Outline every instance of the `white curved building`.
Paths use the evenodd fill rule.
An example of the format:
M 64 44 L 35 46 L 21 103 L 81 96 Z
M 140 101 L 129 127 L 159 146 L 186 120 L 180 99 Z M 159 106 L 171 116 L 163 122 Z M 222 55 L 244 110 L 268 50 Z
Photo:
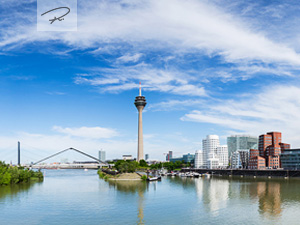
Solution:
M 207 138 L 202 140 L 203 154 L 204 167 L 207 168 L 209 167 L 208 162 L 210 152 L 211 153 L 216 153 L 216 149 L 220 144 L 219 140 L 219 136 L 217 135 L 208 135 L 205 137 Z
M 204 166 L 203 151 L 201 150 L 199 150 L 195 152 L 195 156 L 194 167 L 197 168 L 203 168 L 201 169 L 205 168 Z
M 202 140 L 203 150 L 197 151 L 196 150 L 195 159 L 195 168 L 208 168 L 212 169 L 219 168 L 226 168 L 228 165 L 228 150 L 227 145 L 220 145 L 219 136 L 217 135 L 208 135 L 205 137 L 207 138 Z

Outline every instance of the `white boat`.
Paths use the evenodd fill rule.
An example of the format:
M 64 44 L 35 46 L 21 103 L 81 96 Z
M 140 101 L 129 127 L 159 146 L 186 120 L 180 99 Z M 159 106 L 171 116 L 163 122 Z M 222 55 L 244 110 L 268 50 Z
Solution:
M 159 176 L 157 177 L 149 177 L 148 176 L 147 181 L 156 181 L 161 180 L 161 177 Z
M 89 170 L 85 168 L 84 171 L 88 171 Z
M 211 175 L 207 173 L 205 175 L 206 178 L 210 178 Z
M 196 172 L 195 173 L 194 171 L 193 176 L 197 178 L 201 176 L 202 175 Z

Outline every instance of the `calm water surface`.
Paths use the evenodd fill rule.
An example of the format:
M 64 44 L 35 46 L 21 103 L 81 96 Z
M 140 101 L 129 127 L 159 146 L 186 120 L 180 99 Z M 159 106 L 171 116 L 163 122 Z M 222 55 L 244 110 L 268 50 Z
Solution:
M 215 177 L 210 179 L 202 178 L 165 178 L 160 182 L 147 183 L 122 181 L 116 182 L 106 182 L 99 179 L 94 169 L 86 172 L 82 170 L 46 170 L 44 182 L 40 183 L 19 185 L 8 187 L 0 187 L 0 224 L 85 224 L 89 225 L 98 224 L 300 224 L 298 213 L 300 209 L 300 180 L 270 179 L 231 179 Z

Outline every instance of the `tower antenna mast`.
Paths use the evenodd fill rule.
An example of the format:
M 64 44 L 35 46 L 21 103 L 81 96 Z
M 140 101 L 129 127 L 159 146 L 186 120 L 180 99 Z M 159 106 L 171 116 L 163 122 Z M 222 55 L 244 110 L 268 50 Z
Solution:
M 142 96 L 141 86 L 141 82 L 139 82 L 139 96 Z

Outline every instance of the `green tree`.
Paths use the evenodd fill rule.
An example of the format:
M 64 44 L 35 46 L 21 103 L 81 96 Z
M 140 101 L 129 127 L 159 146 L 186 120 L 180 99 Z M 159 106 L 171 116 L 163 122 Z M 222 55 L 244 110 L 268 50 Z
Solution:
M 135 161 L 129 161 L 119 160 L 115 163 L 115 167 L 120 173 L 124 173 L 126 172 L 131 173 L 135 172 L 139 165 L 139 163 Z
M 148 165 L 146 161 L 142 159 L 141 159 L 139 163 L 139 166 L 142 167 L 148 167 Z

